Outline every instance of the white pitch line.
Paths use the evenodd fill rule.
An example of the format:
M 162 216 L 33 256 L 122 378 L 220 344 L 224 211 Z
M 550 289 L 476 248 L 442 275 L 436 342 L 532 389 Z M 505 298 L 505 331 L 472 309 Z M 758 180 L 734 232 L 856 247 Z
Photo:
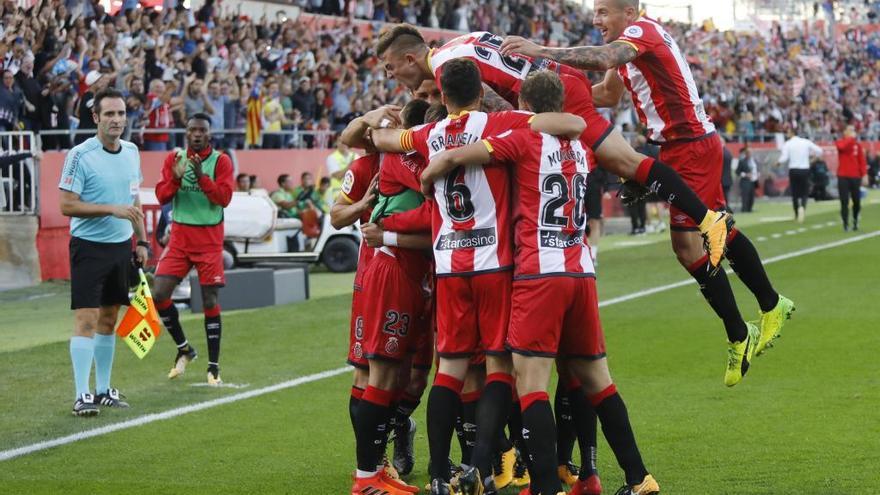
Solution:
M 880 231 L 872 232 L 856 236 L 825 244 L 819 245 L 785 254 L 765 259 L 762 263 L 765 265 L 816 252 L 829 249 L 856 242 L 880 235 Z M 600 308 L 624 302 L 688 285 L 696 282 L 694 279 L 691 278 L 681 281 L 640 291 L 626 295 L 606 300 L 599 303 Z M 730 274 L 734 272 L 728 268 L 727 273 Z
M 88 430 L 62 437 L 0 452 L 0 462 L 43 450 L 107 434 L 121 430 L 144 425 L 154 422 L 173 418 L 183 415 L 263 395 L 342 374 L 350 370 L 350 365 L 339 368 L 321 372 L 301 377 L 250 391 L 238 393 L 190 405 L 172 409 L 163 412 L 144 415 L 133 419 Z
M 305 376 L 257 389 L 173 409 L 158 413 L 149 414 L 118 423 L 108 425 L 54 439 L 0 452 L 0 462 L 36 452 L 115 432 L 121 430 L 145 425 L 154 422 L 173 418 L 183 415 L 259 396 L 335 376 L 349 371 L 351 367 L 347 366 Z M 872 232 L 820 245 L 769 258 L 763 261 L 765 265 L 813 253 L 880 236 L 880 231 Z M 605 307 L 696 283 L 692 278 L 674 283 L 640 291 L 601 302 L 598 307 Z M 726 272 L 732 273 L 731 269 Z

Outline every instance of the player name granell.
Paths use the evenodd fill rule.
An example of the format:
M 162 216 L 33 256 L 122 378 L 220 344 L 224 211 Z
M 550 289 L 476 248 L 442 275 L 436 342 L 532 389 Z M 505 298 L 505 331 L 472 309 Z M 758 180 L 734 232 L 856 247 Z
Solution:
M 436 246 L 436 250 L 450 250 L 468 248 L 476 248 L 493 245 L 497 243 L 497 237 L 495 227 L 490 228 L 463 231 L 455 231 L 439 236 Z
M 544 230 L 540 230 L 539 235 L 540 243 L 541 247 L 564 249 L 583 244 L 584 241 L 583 230 L 577 230 L 569 233 L 558 231 Z
M 433 139 L 428 143 L 433 152 L 442 152 L 444 149 L 462 147 L 466 145 L 471 144 L 480 140 L 480 136 L 467 132 L 439 136 Z
M 562 161 L 571 161 L 580 162 L 584 160 L 583 153 L 569 148 L 564 149 L 559 149 L 545 156 L 546 157 L 551 167 L 555 167 L 560 166 Z

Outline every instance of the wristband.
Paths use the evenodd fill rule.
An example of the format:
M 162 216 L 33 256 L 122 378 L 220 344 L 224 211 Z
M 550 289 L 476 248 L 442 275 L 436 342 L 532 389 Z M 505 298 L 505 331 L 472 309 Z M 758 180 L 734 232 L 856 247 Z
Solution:
M 398 246 L 398 235 L 396 232 L 392 232 L 385 231 L 383 234 L 383 245 L 388 246 L 394 247 Z
M 150 248 L 150 243 L 146 241 L 139 240 L 136 244 L 140 247 L 144 247 L 148 249 Z

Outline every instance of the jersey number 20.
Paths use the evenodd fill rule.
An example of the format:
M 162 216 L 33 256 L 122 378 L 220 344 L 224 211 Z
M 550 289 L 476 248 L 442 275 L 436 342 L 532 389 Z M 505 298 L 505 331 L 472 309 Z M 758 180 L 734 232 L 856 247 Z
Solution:
M 571 211 L 571 225 L 577 229 L 583 229 L 586 221 L 586 176 L 579 174 L 572 176 L 570 185 L 564 176 L 560 174 L 550 174 L 545 177 L 542 183 L 542 194 L 553 196 L 545 203 L 541 217 L 543 227 L 559 227 L 563 228 L 569 226 L 569 218 L 557 215 L 557 210 L 562 209 L 564 214 L 566 204 L 573 200 L 575 205 Z

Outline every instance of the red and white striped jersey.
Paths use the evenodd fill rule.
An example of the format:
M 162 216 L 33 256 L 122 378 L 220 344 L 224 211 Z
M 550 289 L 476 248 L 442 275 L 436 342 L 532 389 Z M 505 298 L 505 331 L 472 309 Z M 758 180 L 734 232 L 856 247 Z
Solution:
M 518 97 L 522 83 L 531 71 L 546 69 L 553 70 L 559 73 L 578 73 L 582 76 L 583 72 L 548 59 L 534 59 L 521 55 L 503 56 L 499 50 L 504 38 L 488 32 L 473 32 L 453 39 L 439 48 L 432 50 L 428 57 L 429 66 L 433 72 L 437 86 L 442 90 L 441 81 L 442 67 L 446 62 L 458 58 L 469 58 L 476 62 L 481 74 L 481 80 L 516 108 L 518 104 Z
M 618 72 L 632 96 L 640 120 L 650 131 L 650 139 L 657 142 L 697 139 L 716 130 L 706 112 L 687 61 L 673 38 L 655 21 L 642 17 L 625 29 L 623 33 L 616 41 L 627 43 L 637 50 L 638 54 L 634 60 L 618 68 Z
M 515 279 L 525 279 L 549 276 L 596 276 L 585 231 L 586 221 L 586 195 L 588 175 L 591 167 L 588 149 L 578 140 L 569 140 L 535 132 L 530 129 L 517 129 L 487 138 L 484 142 L 495 160 L 514 166 L 514 189 L 517 195 L 513 211 L 515 246 Z
M 497 164 L 491 164 L 484 167 L 461 167 L 435 182 L 435 203 L 432 222 L 434 256 L 437 276 L 462 275 L 507 269 L 513 266 L 512 232 L 510 223 L 509 178 L 507 167 Z M 533 114 L 526 112 L 511 111 L 495 113 L 471 112 L 414 128 L 402 136 L 401 141 L 405 149 L 413 149 L 429 160 L 442 151 L 467 145 L 507 130 L 528 127 Z
M 373 178 L 379 171 L 382 158 L 382 154 L 368 154 L 353 161 L 345 174 L 340 194 L 352 204 L 361 200 L 366 194 Z M 375 254 L 375 250 L 362 241 L 360 245 L 357 268 L 353 286 L 360 291 L 362 287 L 363 276 L 369 263 Z M 372 210 L 368 210 L 362 214 L 359 220 L 362 225 L 369 222 Z

